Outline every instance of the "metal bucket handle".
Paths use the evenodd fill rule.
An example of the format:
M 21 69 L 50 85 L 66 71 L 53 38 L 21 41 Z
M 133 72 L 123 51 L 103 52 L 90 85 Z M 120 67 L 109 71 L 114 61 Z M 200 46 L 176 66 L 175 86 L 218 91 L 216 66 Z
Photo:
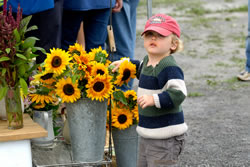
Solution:
M 48 112 L 43 112 L 43 116 L 45 124 L 45 127 L 44 127 L 48 132 L 48 119 L 49 115 Z

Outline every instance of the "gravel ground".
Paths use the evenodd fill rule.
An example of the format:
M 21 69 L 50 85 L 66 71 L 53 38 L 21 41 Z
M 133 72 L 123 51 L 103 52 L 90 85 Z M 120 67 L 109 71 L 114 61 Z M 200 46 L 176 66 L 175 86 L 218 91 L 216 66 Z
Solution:
M 179 166 L 184 167 L 246 167 L 250 166 L 250 108 L 250 100 L 249 96 L 250 88 L 250 82 L 239 82 L 235 76 L 244 68 L 245 58 L 245 38 L 247 34 L 247 0 L 211 0 L 207 1 L 203 0 L 179 0 L 174 2 L 165 0 L 164 3 L 154 4 L 153 13 L 163 13 L 171 15 L 176 18 L 180 25 L 182 30 L 182 39 L 184 42 L 185 50 L 181 53 L 175 54 L 175 58 L 184 71 L 186 83 L 189 95 L 183 105 L 185 116 L 185 120 L 189 127 L 185 149 L 180 159 Z M 136 52 L 135 57 L 138 59 L 142 59 L 146 53 L 143 47 L 143 42 L 139 34 L 142 32 L 146 19 L 146 4 L 141 3 L 138 9 L 138 15 Z M 136 80 L 134 89 L 136 89 L 138 83 Z

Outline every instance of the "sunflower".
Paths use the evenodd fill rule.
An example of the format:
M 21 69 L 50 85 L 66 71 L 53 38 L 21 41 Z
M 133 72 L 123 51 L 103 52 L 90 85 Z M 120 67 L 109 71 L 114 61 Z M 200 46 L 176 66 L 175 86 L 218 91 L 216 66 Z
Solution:
M 96 63 L 93 67 L 91 73 L 92 76 L 97 76 L 98 74 L 103 75 L 107 75 L 108 74 L 108 70 L 104 64 L 100 63 Z
M 118 109 L 117 107 L 113 114 L 112 119 L 112 126 L 113 126 L 121 130 L 123 130 L 127 128 L 131 125 L 132 125 L 133 120 L 132 122 L 133 117 L 132 113 L 128 110 L 124 109 Z
M 45 102 L 48 103 L 53 103 L 53 99 L 54 100 L 52 96 L 48 95 L 39 94 L 33 93 L 28 95 L 31 101 L 37 103 L 38 104 L 39 103 L 44 104 Z
M 82 53 L 86 53 L 86 51 L 84 50 L 82 45 L 77 43 L 73 44 L 75 45 L 70 45 L 68 50 L 69 52 L 69 53 L 73 54 L 77 54 L 78 56 L 82 54 Z
M 119 86 L 121 86 L 125 83 L 127 84 L 129 82 L 130 78 L 134 78 L 136 77 L 135 73 L 136 75 L 136 66 L 130 62 L 129 62 L 126 60 L 124 60 L 120 66 L 118 71 L 118 75 L 115 82 L 114 83 Z
M 108 55 L 105 49 L 104 51 L 100 45 L 99 48 L 94 48 L 90 50 L 92 51 L 88 53 L 95 56 L 96 54 L 101 53 L 102 54 L 106 56 L 104 57 L 108 57 Z
M 138 109 L 138 105 L 136 105 L 132 111 L 133 115 L 133 117 L 137 120 L 135 121 L 139 122 L 139 116 Z
M 74 54 L 73 59 L 76 63 L 78 66 L 78 70 L 83 70 L 84 72 L 87 67 L 86 64 L 88 64 L 84 62 L 88 62 L 88 59 L 83 59 L 83 55 L 82 57 L 77 55 L 75 55 Z
M 91 49 L 91 53 L 90 51 L 89 54 L 91 58 L 91 60 L 94 60 L 100 63 L 102 63 L 106 65 L 107 61 L 108 54 L 107 54 L 106 50 L 102 50 L 101 46 L 98 47 L 100 48 L 97 48 Z
M 122 102 L 118 100 L 114 100 L 113 107 L 114 108 L 126 108 L 126 105 L 122 103 Z
M 69 102 L 73 103 L 74 102 L 81 97 L 80 89 L 78 89 L 78 81 L 75 81 L 77 82 L 73 84 L 72 80 L 70 79 L 72 78 L 66 78 L 68 79 L 61 78 L 63 79 L 60 79 L 56 85 L 56 94 L 61 97 L 62 101 L 62 103 L 67 102 L 67 103 Z
M 34 82 L 38 81 L 42 83 L 49 84 L 47 85 L 54 83 L 55 81 L 56 80 L 52 77 L 56 77 L 54 75 L 54 73 L 48 72 L 42 72 L 44 73 L 34 75 Z
M 45 107 L 45 103 L 39 103 L 37 104 L 36 104 L 32 107 L 35 109 L 41 109 Z
M 45 59 L 45 63 L 44 65 L 46 72 L 52 72 L 58 75 L 62 74 L 66 68 L 66 67 L 69 63 L 70 60 L 69 55 L 69 54 L 62 50 L 57 48 L 58 49 L 53 48 L 52 50 L 50 49 L 51 54 L 47 53 L 47 58 Z
M 126 90 L 128 91 L 124 92 L 124 96 L 127 98 L 128 98 L 132 97 L 133 98 L 131 99 L 136 101 L 137 100 L 137 96 L 135 91 L 133 90 Z
M 111 61 L 107 59 L 106 62 L 105 66 L 108 67 L 112 62 Z
M 96 99 L 95 100 L 103 101 L 105 97 L 107 99 L 112 92 L 112 86 L 113 88 L 111 81 L 112 77 L 108 75 L 104 76 L 102 76 L 99 74 L 94 78 L 89 78 L 87 86 L 86 84 L 87 92 L 87 97 L 92 99 L 92 100 Z
M 92 61 L 88 62 L 89 63 L 85 66 L 87 67 L 85 71 L 85 76 L 83 77 L 87 78 L 91 77 L 91 75 L 92 71 L 95 66 L 96 62 L 95 61 Z M 93 77 L 95 77 L 94 75 Z

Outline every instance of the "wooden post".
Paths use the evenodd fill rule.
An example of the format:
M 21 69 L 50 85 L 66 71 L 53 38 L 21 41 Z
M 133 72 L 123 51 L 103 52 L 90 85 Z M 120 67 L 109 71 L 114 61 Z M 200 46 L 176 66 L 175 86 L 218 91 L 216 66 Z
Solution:
M 147 0 L 147 18 L 149 19 L 152 15 L 152 0 Z
M 108 32 L 108 36 L 109 40 L 110 50 L 111 52 L 115 52 L 116 50 L 116 48 L 114 36 L 113 29 L 111 25 L 108 25 L 107 28 Z

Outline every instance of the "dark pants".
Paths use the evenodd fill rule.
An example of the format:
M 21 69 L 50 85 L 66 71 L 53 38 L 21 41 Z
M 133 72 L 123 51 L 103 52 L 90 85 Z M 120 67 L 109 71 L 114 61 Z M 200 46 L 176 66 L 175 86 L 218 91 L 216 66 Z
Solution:
M 91 51 L 91 49 L 96 48 L 100 46 L 104 49 L 105 39 L 106 41 L 107 35 L 107 27 L 109 19 L 110 13 L 109 9 L 100 9 L 100 10 L 78 11 L 76 11 L 64 10 L 63 14 L 62 33 L 62 49 L 67 50 L 69 46 L 70 45 L 74 45 L 76 41 L 80 25 L 82 21 L 84 22 L 85 46 L 87 52 Z
M 55 2 L 54 8 L 34 14 L 33 13 L 32 18 L 28 26 L 29 27 L 33 25 L 35 25 L 39 28 L 37 30 L 33 30 L 29 32 L 26 33 L 26 37 L 31 36 L 37 37 L 39 39 L 36 43 L 36 46 L 44 48 L 48 53 L 50 49 L 55 48 L 61 48 L 61 24 L 62 20 L 63 4 L 63 0 L 54 0 Z M 36 63 L 42 63 L 46 59 L 46 55 L 39 51 L 40 52 L 36 53 L 40 55 L 36 58 Z

